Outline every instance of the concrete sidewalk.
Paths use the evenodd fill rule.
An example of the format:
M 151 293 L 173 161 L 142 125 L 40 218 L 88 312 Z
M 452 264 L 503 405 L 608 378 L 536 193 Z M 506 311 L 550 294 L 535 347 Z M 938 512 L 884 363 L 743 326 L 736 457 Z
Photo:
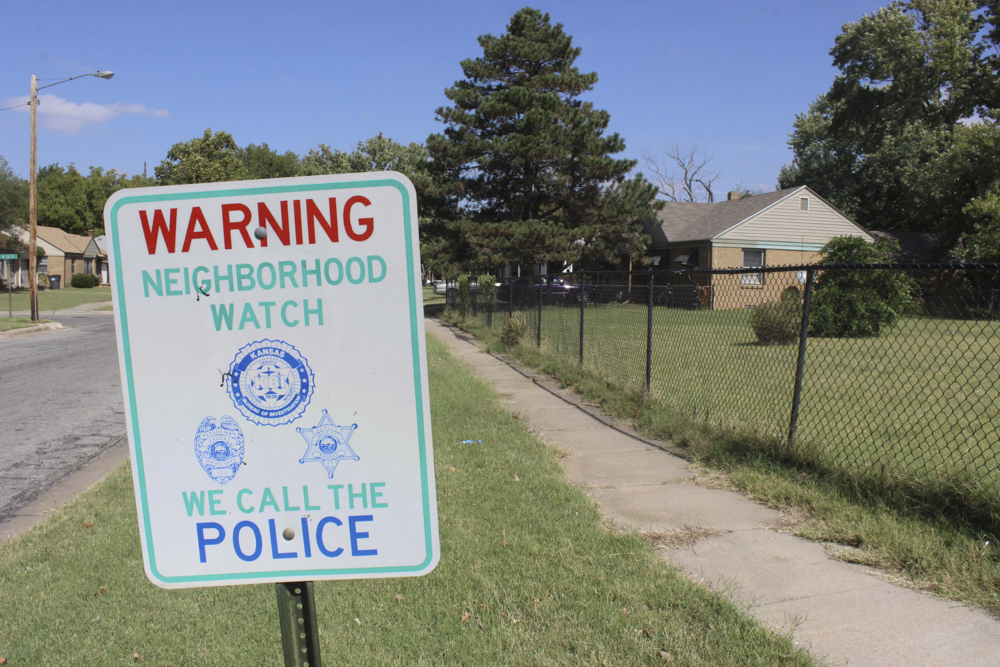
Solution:
M 709 489 L 692 483 L 697 471 L 671 452 L 669 444 L 645 439 L 627 425 L 618 424 L 574 393 L 541 375 L 519 369 L 478 349 L 472 336 L 428 318 L 425 329 L 448 345 L 453 354 L 469 363 L 479 377 L 492 383 L 509 409 L 520 414 L 542 439 L 567 454 L 561 460 L 571 480 L 585 489 L 617 525 L 642 531 L 663 545 L 663 556 L 695 580 L 750 606 L 753 614 L 768 626 L 792 635 L 795 643 L 829 665 L 885 667 L 925 665 L 970 667 L 1000 665 L 1000 621 L 988 613 L 888 583 L 873 569 L 831 559 L 825 545 L 778 532 L 783 516 L 732 491 Z

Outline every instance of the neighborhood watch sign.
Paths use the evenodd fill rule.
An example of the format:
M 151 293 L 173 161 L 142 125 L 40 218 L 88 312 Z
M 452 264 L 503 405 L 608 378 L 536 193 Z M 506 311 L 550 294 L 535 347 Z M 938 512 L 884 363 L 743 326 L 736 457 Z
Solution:
M 434 569 L 439 555 L 415 197 L 411 183 L 399 173 L 389 172 L 120 190 L 105 207 L 120 364 L 145 569 L 154 584 L 170 588 L 244 583 L 419 575 Z

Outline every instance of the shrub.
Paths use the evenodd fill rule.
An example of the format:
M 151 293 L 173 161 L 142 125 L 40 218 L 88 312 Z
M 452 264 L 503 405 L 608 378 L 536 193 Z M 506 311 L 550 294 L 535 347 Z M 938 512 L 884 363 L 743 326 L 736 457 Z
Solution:
M 82 273 L 77 273 L 72 275 L 70 282 L 70 285 L 75 288 L 91 288 L 99 285 L 99 280 L 97 277 Z
M 816 280 L 810 314 L 810 335 L 837 337 L 866 337 L 877 336 L 884 330 L 891 329 L 902 315 L 913 310 L 917 303 L 917 284 L 912 278 L 899 271 L 884 269 L 832 269 L 821 272 Z M 889 263 L 899 246 L 881 239 L 872 244 L 859 237 L 838 237 L 831 240 L 821 249 L 825 256 L 820 264 L 853 263 Z
M 37 276 L 37 286 L 39 290 L 43 290 L 47 288 L 49 284 L 49 278 L 48 274 L 44 273 L 38 273 Z
M 481 298 L 481 303 L 491 308 L 494 304 L 496 291 L 495 278 L 493 275 L 485 274 L 477 277 L 478 290 Z
M 760 344 L 776 344 L 783 345 L 795 342 L 800 335 L 802 310 L 801 300 L 798 290 L 793 287 L 783 293 L 780 300 L 759 305 L 752 312 L 750 322 Z
M 469 279 L 469 275 L 462 275 L 457 278 L 458 288 L 458 305 L 459 313 L 462 318 L 466 317 L 468 312 L 470 296 Z
M 522 314 L 518 313 L 508 318 L 501 334 L 501 341 L 505 346 L 512 347 L 518 345 L 520 341 L 527 331 L 527 322 Z

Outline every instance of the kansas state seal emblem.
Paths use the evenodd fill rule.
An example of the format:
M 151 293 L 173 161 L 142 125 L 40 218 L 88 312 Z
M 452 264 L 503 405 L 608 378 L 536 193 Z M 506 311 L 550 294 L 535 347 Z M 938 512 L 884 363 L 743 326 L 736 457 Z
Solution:
M 347 460 L 359 461 L 360 457 L 352 450 L 348 443 L 358 424 L 353 424 L 349 426 L 337 426 L 328 415 L 328 411 L 324 409 L 320 420 L 316 427 L 308 429 L 298 428 L 297 430 L 308 443 L 307 450 L 299 462 L 303 463 L 312 462 L 320 462 L 326 469 L 331 480 L 340 461 Z
M 314 375 L 306 360 L 295 347 L 283 341 L 265 339 L 247 345 L 240 349 L 230 367 L 229 395 L 235 406 L 249 421 L 262 425 L 276 426 L 292 422 L 300 417 L 310 402 L 314 389 Z
M 195 453 L 200 465 L 209 477 L 221 484 L 225 484 L 233 478 L 242 466 L 244 451 L 244 439 L 243 434 L 236 421 L 231 416 L 224 416 L 219 420 L 207 416 L 199 426 L 194 440 Z

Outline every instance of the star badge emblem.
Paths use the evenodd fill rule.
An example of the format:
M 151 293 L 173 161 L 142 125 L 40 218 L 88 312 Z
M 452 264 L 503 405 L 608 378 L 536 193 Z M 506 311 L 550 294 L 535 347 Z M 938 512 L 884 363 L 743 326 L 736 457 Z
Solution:
M 312 462 L 320 462 L 326 469 L 331 480 L 339 463 L 344 460 L 359 461 L 360 457 L 352 450 L 348 443 L 351 436 L 358 425 L 337 426 L 328 415 L 328 411 L 324 409 L 320 420 L 316 426 L 308 429 L 296 428 L 297 432 L 305 439 L 308 444 L 307 450 L 299 462 L 303 463 Z

